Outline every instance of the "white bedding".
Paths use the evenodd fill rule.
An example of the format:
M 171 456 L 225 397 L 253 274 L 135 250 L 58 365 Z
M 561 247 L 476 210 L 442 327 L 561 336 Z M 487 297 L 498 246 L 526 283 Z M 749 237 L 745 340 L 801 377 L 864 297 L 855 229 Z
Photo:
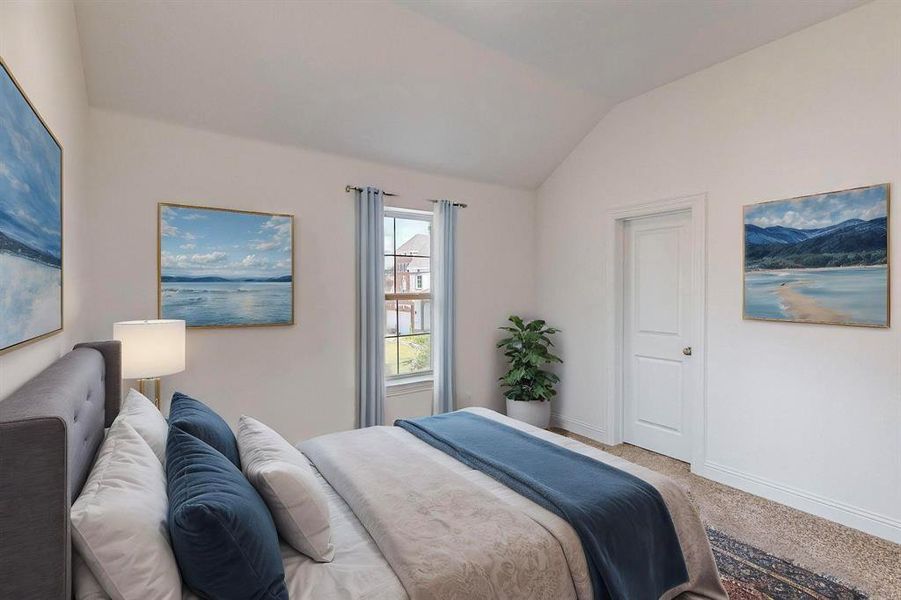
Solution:
M 359 599 L 364 600 L 402 600 L 408 597 L 402 585 L 363 526 L 356 518 L 348 506 L 322 476 L 316 470 L 316 476 L 326 492 L 330 513 L 332 537 L 336 550 L 334 560 L 328 563 L 319 563 L 298 552 L 285 543 L 280 544 L 285 570 L 285 579 L 291 600 Z M 73 564 L 74 589 L 76 600 L 110 600 L 83 561 L 76 557 Z M 186 590 L 183 595 L 184 600 L 197 600 L 197 596 Z
M 317 480 L 321 483 L 328 499 L 333 540 L 336 552 L 332 563 L 319 563 L 299 553 L 285 543 L 281 545 L 287 587 L 291 600 L 341 600 L 345 599 L 384 600 L 408 599 L 408 594 L 373 539 L 345 501 L 325 478 L 314 468 Z M 665 600 L 676 597 L 726 600 L 726 596 L 719 579 L 707 539 L 696 508 L 682 489 L 664 476 L 574 440 L 526 425 L 489 410 L 476 408 L 466 410 L 501 422 L 609 464 L 646 480 L 660 491 L 672 515 L 691 577 L 689 582 L 665 595 Z M 584 555 L 575 533 L 566 522 L 484 474 L 468 467 L 423 442 L 416 450 L 427 455 L 438 464 L 526 514 L 557 538 L 566 557 L 577 597 L 584 598 L 591 595 Z M 74 561 L 74 581 L 77 600 L 108 600 L 81 560 Z M 183 600 L 197 600 L 195 595 L 186 590 Z
M 398 427 L 373 427 L 368 429 L 319 436 L 299 446 L 353 509 L 357 518 L 364 524 L 412 598 L 455 598 L 465 588 L 467 598 L 576 598 L 587 600 L 592 597 L 586 559 L 576 532 L 569 523 L 479 471 L 474 470 Z M 726 600 L 707 537 L 696 507 L 684 489 L 665 476 L 571 439 L 517 421 L 487 409 L 469 408 L 463 410 L 491 419 L 610 465 L 644 480 L 658 490 L 671 516 L 689 576 L 688 581 L 667 591 L 661 598 Z M 504 523 L 500 533 L 486 525 Z M 552 536 L 556 546 L 540 534 L 544 531 Z M 522 526 L 523 515 L 531 519 L 530 526 Z
M 282 543 L 282 551 L 287 586 L 291 600 L 355 599 L 376 600 L 389 600 L 406 599 L 407 595 L 398 579 L 369 534 L 340 496 L 317 471 L 316 475 L 325 490 L 328 499 L 333 543 L 335 547 L 334 561 L 327 563 L 319 563 L 299 553 L 286 544 Z

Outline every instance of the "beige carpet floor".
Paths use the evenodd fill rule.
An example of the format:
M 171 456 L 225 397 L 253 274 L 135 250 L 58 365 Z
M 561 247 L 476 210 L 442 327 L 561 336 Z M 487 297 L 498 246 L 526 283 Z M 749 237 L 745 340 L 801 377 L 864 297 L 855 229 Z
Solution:
M 554 429 L 558 433 L 569 436 L 633 462 L 665 474 L 687 486 L 700 508 L 706 524 L 732 537 L 813 572 L 829 576 L 857 588 L 874 599 L 901 600 L 901 546 L 835 523 L 691 474 L 688 464 L 627 444 L 610 447 L 566 431 Z

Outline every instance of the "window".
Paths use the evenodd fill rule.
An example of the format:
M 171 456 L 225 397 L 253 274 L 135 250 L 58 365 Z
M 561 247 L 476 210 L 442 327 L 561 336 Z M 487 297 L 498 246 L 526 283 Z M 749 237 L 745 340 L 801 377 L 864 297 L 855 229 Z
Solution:
M 386 208 L 384 249 L 385 255 L 385 311 L 386 318 L 385 367 L 386 378 L 396 378 L 428 374 L 432 372 L 431 341 L 431 292 L 430 288 L 431 232 L 431 213 Z

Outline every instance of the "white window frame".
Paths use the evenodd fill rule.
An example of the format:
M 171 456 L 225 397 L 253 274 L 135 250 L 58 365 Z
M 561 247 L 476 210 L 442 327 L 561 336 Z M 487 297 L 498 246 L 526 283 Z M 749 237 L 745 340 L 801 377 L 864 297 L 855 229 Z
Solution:
M 433 368 L 429 370 L 408 374 L 385 375 L 386 384 L 390 387 L 423 382 L 431 382 L 433 378 Z M 384 217 L 426 221 L 431 224 L 433 220 L 433 213 L 429 211 L 390 207 L 384 207 Z M 434 258 L 434 246 L 431 234 L 429 254 L 431 275 L 431 262 Z M 430 306 L 435 306 L 431 290 L 428 294 Z M 431 341 L 433 333 L 430 328 L 428 333 Z M 384 337 L 394 337 L 399 341 L 400 337 L 407 336 L 389 336 Z M 395 250 L 398 242 L 394 240 Z M 430 354 L 430 363 L 433 358 Z

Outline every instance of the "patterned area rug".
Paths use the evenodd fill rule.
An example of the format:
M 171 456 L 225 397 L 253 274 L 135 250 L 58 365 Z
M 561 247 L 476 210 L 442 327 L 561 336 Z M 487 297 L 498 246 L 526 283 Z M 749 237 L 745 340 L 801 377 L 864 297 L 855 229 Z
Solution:
M 857 590 L 847 587 L 827 577 L 810 572 L 782 559 L 777 558 L 751 546 L 742 543 L 709 527 L 707 531 L 713 550 L 714 556 L 726 589 L 731 600 L 855 600 L 868 598 Z

